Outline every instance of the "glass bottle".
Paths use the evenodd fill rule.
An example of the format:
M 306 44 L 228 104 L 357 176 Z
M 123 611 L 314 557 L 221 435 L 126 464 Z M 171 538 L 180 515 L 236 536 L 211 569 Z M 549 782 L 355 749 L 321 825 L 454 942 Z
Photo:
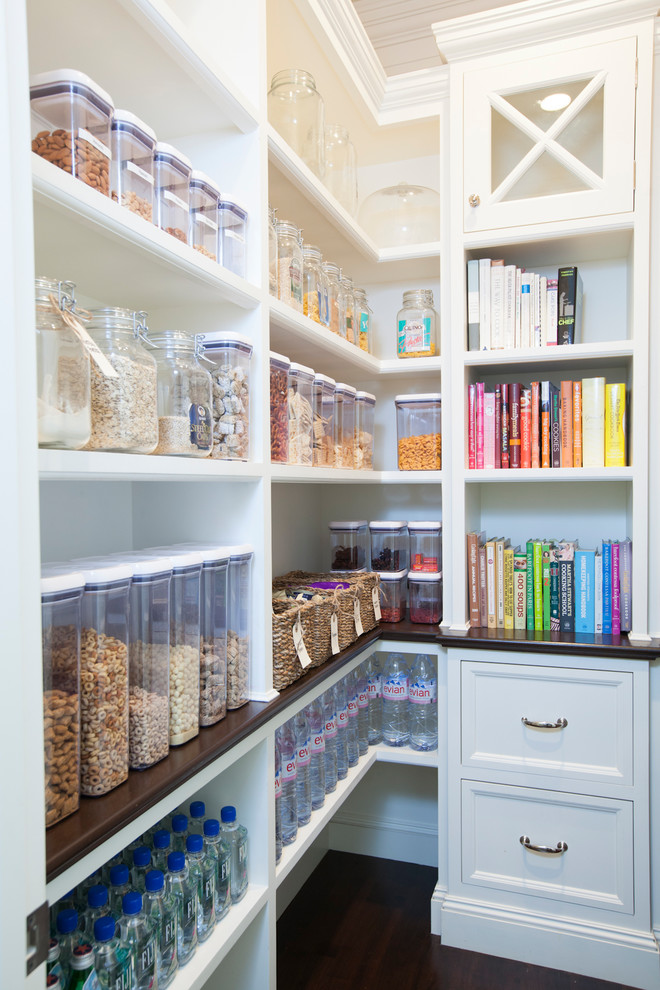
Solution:
M 94 954 L 92 946 L 87 943 L 82 943 L 74 947 L 71 957 L 71 971 L 66 986 L 66 990 L 89 990 L 87 982 L 89 978 L 94 972 Z
M 278 221 L 276 225 L 277 237 L 278 281 L 278 298 L 299 312 L 303 312 L 303 261 L 301 232 L 295 224 L 287 221 Z
M 222 832 L 230 847 L 231 853 L 231 899 L 233 904 L 239 902 L 245 894 L 248 884 L 248 862 L 247 841 L 248 833 L 246 828 L 238 823 L 236 819 L 236 808 L 232 806 L 226 806 L 221 809 Z
M 348 130 L 340 124 L 326 124 L 324 131 L 324 159 L 325 163 L 324 182 L 328 190 L 352 216 L 356 214 L 358 194 L 357 189 L 357 165 L 355 148 L 349 136 Z
M 276 219 L 276 209 L 270 206 L 268 208 L 268 233 L 269 279 L 269 294 L 277 299 L 278 293 L 278 257 Z
M 309 244 L 303 244 L 303 314 L 319 324 L 324 324 L 326 294 L 325 283 L 325 278 L 322 267 L 322 256 L 319 248 Z
M 178 969 L 177 945 L 178 920 L 176 903 L 171 894 L 165 892 L 164 875 L 162 869 L 153 869 L 146 874 L 143 901 L 145 914 L 156 925 L 156 967 L 158 979 L 158 990 L 164 990 L 172 981 Z
M 218 820 L 210 818 L 204 822 L 204 840 L 205 848 L 215 862 L 215 913 L 216 923 L 224 917 L 231 905 L 231 851 L 229 845 L 223 837 L 220 831 L 220 824 Z
M 339 309 L 340 329 L 342 326 L 346 329 L 341 335 L 345 337 L 349 343 L 356 344 L 354 320 L 355 304 L 352 279 L 342 272 L 340 279 L 340 296 Z
M 268 120 L 294 151 L 316 175 L 322 178 L 324 169 L 324 156 L 323 149 L 325 114 L 323 100 L 316 88 L 314 77 L 307 71 L 299 69 L 284 69 L 274 74 L 268 96 Z
M 168 873 L 166 879 L 166 885 L 167 893 L 174 898 L 177 906 L 177 954 L 179 965 L 185 965 L 195 952 L 197 945 L 197 890 L 190 878 L 184 852 L 176 851 L 169 854 L 168 859 Z
M 90 358 L 79 337 L 66 323 L 66 313 L 75 309 L 75 283 L 45 278 L 35 278 L 38 440 L 40 446 L 58 448 L 80 449 L 88 442 L 91 430 Z
M 165 331 L 150 336 L 157 365 L 158 433 L 158 445 L 154 453 L 204 457 L 209 456 L 212 445 L 212 386 L 210 373 L 199 363 L 197 345 L 193 334 L 177 331 Z
M 355 306 L 354 317 L 356 341 L 361 350 L 370 353 L 372 349 L 371 338 L 371 321 L 372 311 L 369 306 L 365 289 L 356 287 L 354 289 L 354 298 Z
M 340 269 L 336 264 L 329 262 L 324 262 L 322 267 L 326 280 L 327 302 L 327 326 L 334 333 L 341 336 L 345 336 L 345 322 L 342 329 L 342 324 L 340 320 L 340 303 L 341 289 L 339 281 L 340 277 Z
M 437 315 L 433 307 L 433 292 L 429 289 L 414 289 L 403 292 L 403 305 L 397 316 L 398 335 L 397 340 L 397 357 L 402 358 L 435 356 L 439 351 L 437 344 Z

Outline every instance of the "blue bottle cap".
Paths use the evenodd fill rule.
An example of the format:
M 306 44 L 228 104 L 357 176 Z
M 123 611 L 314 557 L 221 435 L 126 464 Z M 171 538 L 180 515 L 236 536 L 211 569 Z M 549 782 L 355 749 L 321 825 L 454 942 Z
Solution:
M 160 829 L 153 834 L 153 841 L 154 849 L 166 849 L 170 844 L 170 834 L 168 830 L 164 829 Z
M 58 932 L 62 934 L 67 934 L 76 930 L 78 925 L 78 912 L 74 909 L 62 909 L 57 915 L 56 924 Z
M 221 809 L 221 819 L 223 823 L 233 823 L 236 819 L 236 808 L 233 806 L 226 806 Z
M 156 892 L 164 888 L 164 876 L 162 871 L 157 869 L 147 871 L 145 878 L 145 883 L 146 891 L 151 892 Z
M 191 802 L 189 811 L 191 818 L 203 818 L 205 815 L 205 803 L 198 800 Z
M 127 883 L 129 878 L 129 872 L 128 867 L 124 864 L 115 864 L 110 871 L 110 883 L 114 886 L 121 886 Z
M 188 819 L 186 815 L 182 814 L 178 814 L 173 816 L 172 821 L 172 831 L 176 833 L 186 832 L 188 825 Z
M 204 824 L 204 835 L 212 837 L 218 835 L 220 830 L 220 822 L 216 819 L 207 819 Z
M 151 858 L 151 853 L 148 847 L 144 846 L 141 846 L 134 849 L 133 854 L 133 862 L 136 867 L 143 867 L 149 865 Z
M 185 867 L 185 854 L 180 851 L 173 851 L 168 856 L 168 868 L 170 872 L 177 872 L 182 871 Z
M 95 920 L 94 926 L 94 936 L 96 941 L 101 942 L 106 942 L 112 939 L 115 935 L 116 925 L 115 919 L 110 915 L 105 915 Z
M 88 903 L 89 907 L 94 908 L 100 907 L 106 904 L 108 900 L 108 891 L 104 884 L 96 884 L 89 888 L 88 893 Z
M 134 915 L 139 913 L 142 908 L 142 895 L 136 891 L 129 891 L 122 897 L 122 910 L 125 915 Z
M 186 847 L 188 852 L 196 853 L 203 849 L 203 838 L 201 834 L 196 833 L 188 835 L 186 842 Z

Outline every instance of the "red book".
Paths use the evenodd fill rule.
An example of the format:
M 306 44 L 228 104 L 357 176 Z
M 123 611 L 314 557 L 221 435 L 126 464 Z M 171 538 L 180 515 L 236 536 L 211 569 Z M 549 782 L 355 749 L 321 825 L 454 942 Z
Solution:
M 509 469 L 509 387 L 508 383 L 502 383 L 501 390 L 502 390 L 501 405 L 501 467 Z
M 540 467 L 540 451 L 541 441 L 540 418 L 540 382 L 531 382 L 531 467 L 536 468 Z
M 484 469 L 484 383 L 479 381 L 476 385 L 476 450 L 475 454 L 476 462 L 476 469 Z
M 468 385 L 468 469 L 476 469 L 476 388 L 474 384 Z
M 521 434 L 520 411 L 521 387 L 520 383 L 511 383 L 509 387 L 510 399 L 510 436 L 509 440 L 510 462 L 510 468 L 521 468 Z
M 562 381 L 560 386 L 561 390 L 561 467 L 573 467 L 573 381 Z
M 497 470 L 501 468 L 501 407 L 502 403 L 501 396 L 501 384 L 495 384 L 495 411 L 494 462 L 494 466 Z
M 531 388 L 522 388 L 521 393 L 521 468 L 531 468 Z

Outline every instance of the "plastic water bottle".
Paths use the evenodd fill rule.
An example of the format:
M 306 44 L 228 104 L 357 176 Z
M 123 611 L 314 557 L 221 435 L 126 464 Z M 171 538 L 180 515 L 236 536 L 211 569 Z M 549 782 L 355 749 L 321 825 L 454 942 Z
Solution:
M 274 756 L 275 764 L 274 787 L 275 809 L 275 855 L 276 863 L 280 862 L 282 854 L 282 817 L 281 813 L 282 775 L 282 767 L 281 754 L 277 733 L 274 740 Z
M 282 761 L 282 792 L 281 801 L 282 841 L 284 846 L 288 845 L 295 841 L 298 829 L 297 793 L 296 782 L 297 778 L 295 733 L 290 720 L 276 730 Z
M 156 931 L 153 922 L 148 918 L 143 910 L 142 894 L 137 891 L 129 891 L 124 897 L 122 903 L 123 913 L 119 920 L 120 939 L 131 952 L 133 967 L 133 990 L 153 990 L 157 986 L 156 963 Z
M 198 896 L 197 926 L 198 942 L 203 942 L 209 937 L 215 925 L 215 862 L 205 853 L 203 836 L 198 833 L 188 834 L 187 841 L 187 861 L 191 880 L 197 884 Z
M 348 729 L 348 709 L 346 688 L 341 680 L 334 687 L 335 708 L 337 721 L 337 740 L 336 744 L 337 758 L 337 774 L 339 780 L 346 778 L 348 770 L 347 739 Z
M 348 764 L 349 768 L 356 766 L 359 760 L 359 741 L 358 718 L 358 700 L 357 679 L 354 672 L 350 672 L 344 679 L 346 685 L 348 716 L 347 751 Z
M 369 745 L 377 745 L 383 741 L 382 715 L 382 680 L 377 655 L 373 655 L 365 661 L 365 673 L 368 701 L 368 737 Z
M 89 941 L 93 940 L 94 924 L 97 919 L 110 913 L 108 902 L 108 890 L 106 886 L 102 884 L 96 884 L 89 888 L 87 895 L 87 908 L 82 916 L 79 920 L 80 929 L 85 940 Z
M 56 902 L 50 905 L 49 913 L 50 915 L 50 930 L 51 936 L 57 937 L 57 916 L 61 910 L 68 909 L 76 909 L 75 890 L 71 890 Z
M 143 893 L 145 889 L 145 877 L 147 872 L 153 868 L 152 863 L 151 850 L 145 846 L 139 846 L 133 850 L 133 867 L 131 871 L 131 881 L 133 889 Z
M 171 828 L 171 835 L 172 851 L 180 851 L 185 853 L 185 845 L 188 829 L 188 817 L 184 814 L 177 814 L 172 817 Z
M 299 711 L 293 718 L 296 741 L 296 764 L 297 776 L 296 780 L 298 819 L 298 825 L 303 826 L 310 822 L 312 809 L 311 798 L 311 791 L 310 768 L 311 761 L 309 724 L 303 711 Z
M 59 959 L 62 972 L 62 984 L 65 986 L 71 971 L 71 960 L 74 947 L 80 943 L 81 934 L 78 930 L 78 911 L 73 908 L 65 908 L 58 913 L 56 921 L 57 937 L 60 947 L 60 955 Z
M 94 941 L 94 968 L 102 990 L 131 990 L 131 955 L 129 949 L 116 935 L 116 926 L 115 919 L 110 915 L 105 915 L 95 920 L 93 933 Z
M 98 990 L 98 981 L 95 977 L 94 964 L 94 953 L 91 944 L 81 943 L 74 947 L 71 958 L 71 971 L 66 986 L 66 990 Z
M 224 917 L 231 905 L 231 850 L 220 831 L 220 822 L 216 819 L 208 818 L 204 824 L 204 842 L 207 853 L 213 859 L 215 866 L 215 910 L 216 924 Z
M 57 938 L 51 937 L 49 941 L 49 946 L 47 960 L 47 975 L 54 973 L 60 978 L 62 975 L 62 967 L 60 961 L 60 946 Z
M 409 692 L 409 716 L 410 748 L 421 751 L 435 750 L 438 745 L 437 702 L 437 676 L 436 667 L 432 657 L 424 654 L 418 654 L 411 670 Z
M 171 839 L 170 832 L 165 829 L 160 829 L 153 832 L 152 868 L 162 871 L 165 875 L 167 871 L 167 858 L 171 850 Z
M 46 976 L 46 990 L 65 990 L 62 985 L 61 980 L 61 974 L 58 972 L 52 971 L 54 972 L 48 972 Z
M 321 698 L 324 721 L 325 749 L 325 794 L 335 792 L 337 783 L 337 720 L 335 707 L 334 690 L 330 688 L 322 694 Z
M 111 914 L 118 918 L 122 912 L 122 906 L 123 896 L 130 890 L 129 875 L 129 868 L 124 864 L 117 864 L 110 870 L 109 901 L 109 909 Z
M 310 728 L 310 751 L 311 757 L 310 772 L 312 810 L 317 810 L 323 806 L 325 799 L 325 739 L 323 710 L 320 698 L 311 702 L 304 710 Z
M 242 899 L 246 892 L 248 884 L 248 853 L 247 844 L 248 832 L 246 827 L 238 823 L 236 816 L 236 808 L 232 806 L 226 806 L 221 809 L 221 831 L 230 848 L 231 854 L 231 903 L 236 903 Z
M 382 721 L 383 725 L 383 741 L 389 746 L 403 746 L 409 741 L 408 716 L 409 682 L 409 669 L 406 661 L 401 653 L 389 653 L 384 664 L 382 679 L 383 705 Z
M 203 827 L 206 816 L 206 812 L 205 801 L 197 800 L 190 803 L 189 810 L 189 814 L 188 833 L 191 834 L 195 833 L 203 835 Z
M 355 671 L 357 685 L 358 717 L 358 740 L 359 756 L 367 755 L 369 743 L 369 719 L 368 715 L 369 707 L 368 697 L 364 665 L 362 664 Z
M 74 900 L 74 905 L 81 916 L 86 911 L 88 904 L 87 896 L 90 888 L 95 885 L 103 882 L 102 874 L 99 869 L 84 879 L 75 889 Z
M 197 889 L 190 879 L 185 854 L 181 851 L 177 850 L 170 853 L 168 857 L 168 872 L 166 876 L 166 891 L 175 901 L 177 908 L 177 953 L 179 966 L 185 965 L 193 955 L 197 947 Z
M 165 890 L 164 873 L 159 869 L 152 869 L 145 875 L 145 893 L 143 897 L 143 906 L 145 914 L 156 925 L 156 968 L 158 979 L 158 990 L 164 990 L 172 981 L 178 969 L 177 948 L 177 935 L 178 923 L 176 902 L 171 894 L 167 894 Z

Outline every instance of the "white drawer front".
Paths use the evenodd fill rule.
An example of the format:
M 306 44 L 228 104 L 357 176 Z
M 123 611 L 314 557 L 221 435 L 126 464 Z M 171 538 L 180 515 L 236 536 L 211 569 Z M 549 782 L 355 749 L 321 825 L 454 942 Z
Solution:
M 631 672 L 602 671 L 471 661 L 461 663 L 462 706 L 462 765 L 469 767 L 495 768 L 521 772 L 605 781 L 616 784 L 633 785 L 633 676 Z M 532 727 L 521 722 L 523 717 L 530 721 L 552 723 L 564 719 L 568 724 L 562 728 Z
M 462 786 L 462 879 L 464 883 L 630 914 L 634 911 L 633 885 L 633 804 L 629 802 L 527 788 L 521 788 L 464 780 Z M 527 836 L 532 844 L 553 847 L 566 842 L 567 850 L 560 854 L 531 851 L 521 844 L 520 836 Z

